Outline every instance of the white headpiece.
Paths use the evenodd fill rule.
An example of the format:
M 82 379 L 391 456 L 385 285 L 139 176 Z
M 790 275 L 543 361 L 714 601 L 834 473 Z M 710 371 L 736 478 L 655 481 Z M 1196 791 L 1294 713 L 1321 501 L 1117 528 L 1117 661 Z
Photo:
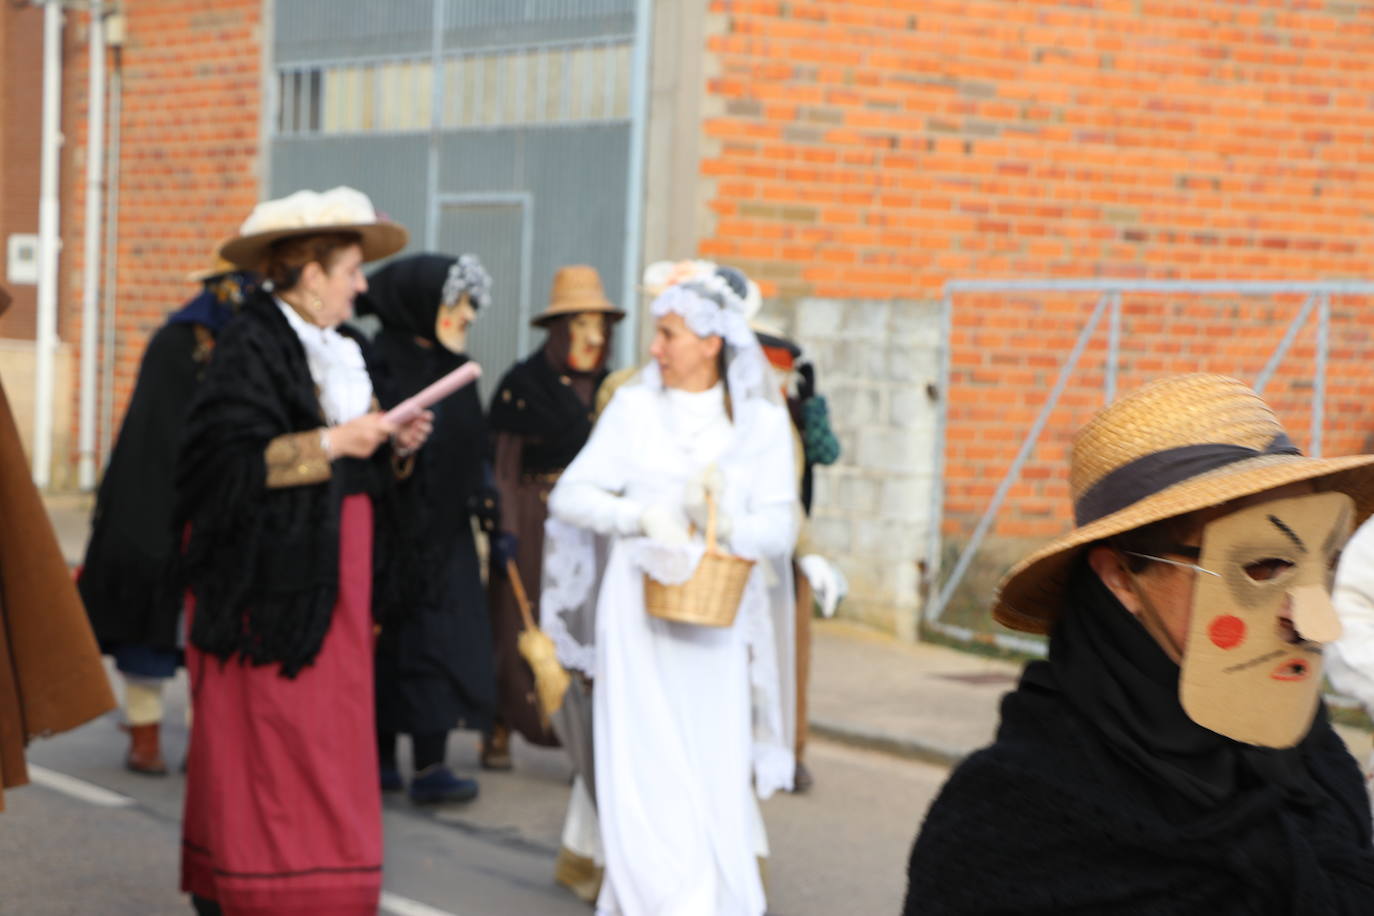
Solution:
M 745 304 L 725 280 L 714 272 L 696 275 L 665 290 L 651 303 L 651 312 L 656 319 L 671 313 L 680 314 L 688 328 L 699 337 L 719 337 L 723 339 L 727 387 L 732 398 L 739 400 L 757 397 L 775 401 L 781 397 L 768 380 L 767 363 L 755 333 L 750 329 L 745 314 Z M 643 372 L 646 384 L 661 387 L 662 383 L 657 364 L 651 362 Z

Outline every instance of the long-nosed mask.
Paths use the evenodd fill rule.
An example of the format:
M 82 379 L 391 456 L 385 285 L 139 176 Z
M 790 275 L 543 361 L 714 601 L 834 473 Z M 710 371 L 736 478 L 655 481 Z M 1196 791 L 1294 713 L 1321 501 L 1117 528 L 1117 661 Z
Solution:
M 1298 743 L 1310 730 L 1322 688 L 1322 647 L 1342 632 L 1330 598 L 1331 578 L 1339 552 L 1351 533 L 1354 511 L 1353 499 L 1342 493 L 1316 493 L 1257 504 L 1216 519 L 1204 527 L 1188 637 L 1181 664 L 1180 700 L 1193 721 L 1228 738 L 1255 745 L 1286 749 Z

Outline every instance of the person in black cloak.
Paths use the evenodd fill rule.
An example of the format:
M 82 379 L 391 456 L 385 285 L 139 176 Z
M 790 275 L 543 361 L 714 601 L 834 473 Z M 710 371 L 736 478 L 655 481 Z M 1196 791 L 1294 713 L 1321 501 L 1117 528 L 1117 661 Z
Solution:
M 174 465 L 187 409 L 212 355 L 215 339 L 256 285 L 256 275 L 223 261 L 189 278 L 202 284 L 201 292 L 172 314 L 153 335 L 142 358 L 135 388 L 97 495 L 87 549 L 77 585 L 103 653 L 112 655 L 125 683 L 125 716 L 131 743 L 124 762 L 131 772 L 163 776 L 167 771 L 160 745 L 163 687 L 181 661 L 177 626 L 181 603 L 164 595 L 169 563 L 176 554 L 177 538 L 172 526 Z
M 503 507 L 502 530 L 489 572 L 492 623 L 500 699 L 500 719 L 483 740 L 482 765 L 490 769 L 510 768 L 509 733 L 512 728 L 533 744 L 552 747 L 560 744 L 552 729 L 542 724 L 535 700 L 533 673 L 516 648 L 522 621 L 506 568 L 506 559 L 515 558 L 523 586 L 536 613 L 539 604 L 547 498 L 562 471 L 579 452 L 591 433 L 596 392 L 606 377 L 614 324 L 625 315 L 606 298 L 598 273 L 588 265 L 563 266 L 553 278 L 549 307 L 531 322 L 548 333 L 542 347 L 505 373 L 492 403 L 489 418 L 493 439 L 495 480 Z
M 423 601 L 408 621 L 380 633 L 376 656 L 377 729 L 383 791 L 399 791 L 403 785 L 396 758 L 398 733 L 411 735 L 414 772 L 408 795 L 416 803 L 464 802 L 478 795 L 476 780 L 457 777 L 445 762 L 448 733 L 455 727 L 486 729 L 491 723 L 496 691 L 488 614 L 472 520 L 489 533 L 495 530 L 499 503 L 489 481 L 487 434 L 478 387 L 474 382 L 434 406 L 434 431 L 403 486 L 415 490 L 417 515 L 412 521 L 427 543 L 438 549 L 438 561 L 428 566 Z M 477 257 L 422 254 L 396 259 L 370 276 L 368 292 L 359 298 L 358 312 L 375 315 L 382 323 L 373 345 L 384 379 L 379 392 L 385 406 L 393 405 L 469 361 L 465 351 L 468 330 L 479 309 L 490 305 L 491 280 Z
M 957 766 L 928 812 L 910 858 L 905 914 L 1221 913 L 1296 916 L 1374 913 L 1374 865 L 1370 806 L 1358 765 L 1330 724 L 1322 693 L 1322 647 L 1341 633 L 1329 593 L 1332 570 L 1352 526 L 1374 511 L 1374 456 L 1303 457 L 1259 396 L 1234 378 L 1194 373 L 1157 380 L 1099 411 L 1074 441 L 1069 478 L 1076 528 L 1016 565 L 998 589 L 992 616 L 1010 628 L 1049 635 L 1048 659 L 1028 663 L 1017 688 L 1003 699 L 996 741 Z

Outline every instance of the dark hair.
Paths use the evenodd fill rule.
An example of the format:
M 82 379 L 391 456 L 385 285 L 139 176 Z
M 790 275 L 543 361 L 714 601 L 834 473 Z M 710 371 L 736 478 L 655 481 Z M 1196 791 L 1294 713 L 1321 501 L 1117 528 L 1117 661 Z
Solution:
M 1203 521 L 1200 512 L 1192 512 L 1155 522 L 1113 536 L 1105 542 L 1124 554 L 1127 565 L 1132 573 L 1140 573 L 1154 562 L 1138 554 L 1159 556 L 1171 553 L 1180 554 L 1180 547 L 1202 527 Z
M 360 233 L 348 231 L 328 231 L 315 234 L 294 236 L 279 240 L 269 245 L 263 256 L 260 272 L 277 293 L 291 290 L 299 281 L 302 270 L 311 262 L 318 262 L 324 270 L 328 271 L 343 251 L 351 245 L 361 245 L 362 239 Z

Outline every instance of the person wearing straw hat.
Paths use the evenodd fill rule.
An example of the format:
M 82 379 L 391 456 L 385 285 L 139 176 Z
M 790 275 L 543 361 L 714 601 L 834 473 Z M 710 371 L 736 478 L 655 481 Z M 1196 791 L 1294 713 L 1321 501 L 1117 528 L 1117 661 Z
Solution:
M 596 806 L 606 869 L 597 901 L 598 912 L 633 915 L 670 912 L 757 916 L 767 909 L 758 863 L 769 847 L 756 800 L 791 786 L 796 761 L 785 737 L 770 591 L 795 540 L 798 516 L 788 416 L 738 298 L 720 277 L 701 277 L 671 286 L 654 300 L 654 360 L 612 397 L 585 446 L 550 493 L 540 614 L 564 665 L 595 679 L 592 695 Z M 701 600 L 710 623 L 663 619 L 661 606 L 648 600 L 693 579 L 696 571 L 726 568 L 740 576 L 741 595 Z M 724 579 L 710 573 L 700 586 L 724 588 Z M 604 563 L 597 562 L 598 538 L 610 544 Z
M 403 227 L 378 217 L 366 194 L 342 186 L 323 193 L 305 191 L 258 205 L 220 254 L 241 269 L 257 269 L 264 281 L 217 340 L 215 354 L 191 404 L 176 469 L 175 530 L 185 533 L 177 579 L 187 587 L 188 638 L 186 656 L 194 709 L 183 821 L 181 884 L 199 913 L 375 914 L 381 887 L 382 840 L 373 703 L 373 632 L 415 604 L 416 569 L 430 557 L 419 533 L 405 527 L 394 458 L 413 453 L 427 438 L 433 416 L 425 411 L 398 429 L 378 409 L 361 337 L 341 324 L 352 315 L 354 297 L 368 288 L 361 264 L 400 251 L 408 237 Z
M 473 525 L 475 519 L 488 535 L 493 534 L 499 514 L 490 481 L 486 425 L 478 386 L 474 382 L 434 406 L 434 431 L 400 487 L 414 491 L 414 516 L 406 522 L 435 548 L 436 561 L 422 570 L 424 582 L 416 587 L 424 596 L 407 619 L 379 634 L 376 656 L 376 708 L 381 790 L 400 791 L 404 786 L 397 762 L 398 734 L 410 735 L 414 776 L 407 793 L 417 805 L 469 801 L 479 793 L 477 780 L 456 775 L 447 763 L 448 734 L 454 727 L 483 731 L 493 718 L 496 696 L 490 622 Z M 392 260 L 369 277 L 367 291 L 358 300 L 358 313 L 377 315 L 382 325 L 372 344 L 381 377 L 380 394 L 384 406 L 392 406 L 469 362 L 467 343 L 470 324 L 491 305 L 491 278 L 475 255 L 416 254 Z
M 1374 510 L 1374 456 L 1306 458 L 1294 447 L 1270 408 L 1244 384 L 1221 375 L 1195 374 L 1159 379 L 1100 411 L 1075 437 L 1069 471 L 1075 528 L 1014 566 L 992 603 L 994 619 L 1016 630 L 1049 634 L 1048 660 L 1028 664 L 1017 688 L 1004 699 L 996 741 L 958 766 L 927 814 L 910 859 L 906 913 L 1215 913 L 1350 914 L 1374 912 L 1374 861 L 1369 804 L 1357 765 L 1329 722 L 1321 697 L 1322 647 L 1340 634 L 1329 593 L 1331 572 L 1352 527 Z
M 522 627 L 520 610 L 507 573 L 507 559 L 514 559 L 527 596 L 538 607 L 542 569 L 543 537 L 549 491 L 585 443 L 592 429 L 591 411 L 598 389 L 606 377 L 614 326 L 625 314 L 606 298 L 598 271 L 586 264 L 560 267 L 553 278 L 548 307 L 530 322 L 547 333 L 539 349 L 512 367 L 499 382 L 489 412 L 494 458 L 494 477 L 502 508 L 502 533 L 492 556 L 488 580 L 500 702 L 498 720 L 482 742 L 481 763 L 487 769 L 508 769 L 511 765 L 509 738 L 512 729 L 534 745 L 555 746 L 559 743 L 552 729 L 542 720 L 534 696 L 532 673 L 516 648 Z
M 208 364 L 216 338 L 257 283 L 256 276 L 218 258 L 211 268 L 189 274 L 186 280 L 199 284 L 200 292 L 167 318 L 150 340 L 141 359 L 136 384 L 97 494 L 89 539 L 77 583 L 102 651 L 112 656 L 124 682 L 124 712 L 130 743 L 124 759 L 127 770 L 148 775 L 166 775 L 167 769 L 161 749 L 162 692 L 180 664 L 179 603 L 164 595 L 169 563 L 176 554 L 177 539 L 172 527 L 174 463 L 188 405 Z

